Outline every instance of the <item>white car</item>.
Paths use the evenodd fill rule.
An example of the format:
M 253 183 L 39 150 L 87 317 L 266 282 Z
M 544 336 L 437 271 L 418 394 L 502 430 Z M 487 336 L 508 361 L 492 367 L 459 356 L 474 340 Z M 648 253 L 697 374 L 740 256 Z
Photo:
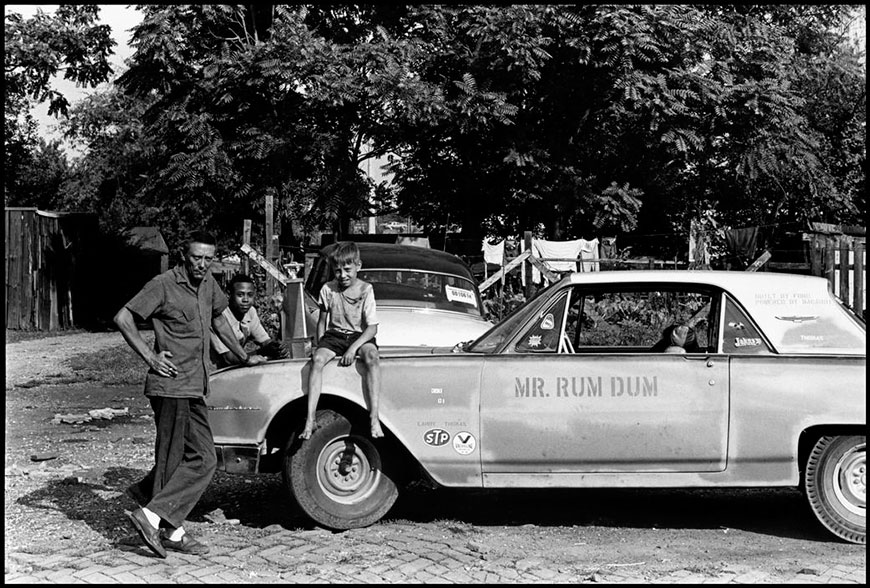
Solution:
M 379 521 L 408 487 L 421 481 L 449 488 L 723 488 L 790 487 L 803 489 L 808 505 L 791 516 L 809 521 L 810 513 L 835 536 L 860 545 L 866 543 L 866 325 L 833 296 L 823 278 L 771 273 L 657 270 L 573 273 L 544 290 L 475 341 L 456 349 L 424 349 L 381 356 L 380 419 L 385 438 L 371 439 L 361 372 L 331 362 L 325 366 L 314 434 L 304 443 L 297 438 L 306 420 L 309 358 L 269 361 L 253 367 L 231 367 L 212 373 L 207 403 L 221 470 L 246 474 L 283 471 L 286 486 L 303 511 L 321 526 L 337 529 L 360 527 Z M 570 508 L 596 508 L 578 493 Z
M 379 322 L 377 340 L 379 347 L 451 347 L 458 343 L 475 339 L 494 326 L 484 318 L 480 293 L 469 267 L 461 258 L 445 252 L 414 246 L 374 243 L 358 243 L 362 265 L 357 277 L 373 285 Z M 322 285 L 333 278 L 328 257 L 335 244 L 322 249 L 306 278 L 304 289 L 305 316 L 309 334 L 315 332 L 319 313 L 317 301 Z

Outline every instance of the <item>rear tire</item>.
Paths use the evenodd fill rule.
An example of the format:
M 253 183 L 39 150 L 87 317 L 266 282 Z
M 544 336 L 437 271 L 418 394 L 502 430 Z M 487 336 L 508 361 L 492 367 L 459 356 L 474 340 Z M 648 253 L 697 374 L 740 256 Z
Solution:
M 849 542 L 866 545 L 866 436 L 827 436 L 819 439 L 813 448 L 808 458 L 804 474 L 804 489 L 812 510 L 820 522 L 835 535 Z
M 285 455 L 283 471 L 285 483 L 303 511 L 315 522 L 330 529 L 341 530 L 368 526 L 381 519 L 397 500 L 398 492 L 395 482 L 384 470 L 382 458 L 377 446 L 384 442 L 370 439 L 367 419 L 364 426 L 357 427 L 344 416 L 331 410 L 320 410 L 316 416 L 316 427 L 310 439 L 303 441 L 291 438 Z

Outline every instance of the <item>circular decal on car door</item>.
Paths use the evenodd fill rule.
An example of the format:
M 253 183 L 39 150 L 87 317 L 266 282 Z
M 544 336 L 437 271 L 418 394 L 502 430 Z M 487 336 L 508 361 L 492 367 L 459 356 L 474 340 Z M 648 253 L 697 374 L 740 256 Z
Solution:
M 472 453 L 475 449 L 476 445 L 476 441 L 474 437 L 471 433 L 463 431 L 456 434 L 453 438 L 453 447 L 460 455 L 467 455 Z
M 425 432 L 423 438 L 424 442 L 428 445 L 437 447 L 445 445 L 450 438 L 450 434 L 446 431 L 442 429 L 432 429 Z

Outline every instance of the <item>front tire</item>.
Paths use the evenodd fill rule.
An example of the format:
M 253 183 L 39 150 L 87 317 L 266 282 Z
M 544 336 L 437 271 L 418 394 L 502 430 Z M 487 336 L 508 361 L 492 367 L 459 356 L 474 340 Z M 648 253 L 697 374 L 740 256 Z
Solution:
M 310 439 L 303 441 L 291 439 L 285 456 L 283 471 L 285 483 L 301 508 L 316 523 L 331 529 L 340 530 L 369 526 L 383 517 L 396 501 L 398 490 L 392 478 L 384 470 L 381 455 L 374 441 L 370 438 L 367 426 L 356 427 L 344 416 L 331 410 L 320 410 L 316 416 L 316 427 Z
M 849 542 L 866 545 L 866 436 L 827 436 L 819 439 L 813 448 L 808 458 L 804 474 L 805 492 L 813 512 L 822 524 L 835 535 Z

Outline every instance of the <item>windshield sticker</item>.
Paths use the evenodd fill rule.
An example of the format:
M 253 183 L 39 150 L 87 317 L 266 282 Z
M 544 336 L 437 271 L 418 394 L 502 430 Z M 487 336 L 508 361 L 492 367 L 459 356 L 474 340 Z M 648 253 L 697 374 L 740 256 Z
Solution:
M 475 449 L 476 445 L 476 441 L 474 437 L 471 433 L 463 431 L 455 435 L 453 439 L 453 447 L 455 451 L 461 455 L 470 455 Z
M 424 443 L 434 447 L 444 446 L 450 439 L 450 435 L 446 430 L 436 428 L 426 431 L 423 436 Z
M 736 337 L 734 343 L 735 347 L 759 346 L 762 342 L 760 338 Z
M 446 294 L 448 301 L 468 304 L 476 308 L 477 306 L 477 301 L 473 291 L 465 289 L 449 286 L 445 286 Z
M 554 326 L 554 319 L 553 314 L 550 313 L 545 316 L 540 326 L 541 330 L 551 330 Z
M 745 326 L 742 322 L 736 322 L 732 321 L 728 323 L 728 326 L 737 330 L 742 330 L 746 327 Z
M 528 340 L 528 347 L 532 348 L 536 348 L 541 345 L 542 337 L 541 335 L 531 335 Z
M 515 398 L 582 397 L 658 397 L 658 384 L 656 376 L 597 377 L 569 376 L 571 377 L 556 377 L 548 381 L 541 377 L 515 378 Z

